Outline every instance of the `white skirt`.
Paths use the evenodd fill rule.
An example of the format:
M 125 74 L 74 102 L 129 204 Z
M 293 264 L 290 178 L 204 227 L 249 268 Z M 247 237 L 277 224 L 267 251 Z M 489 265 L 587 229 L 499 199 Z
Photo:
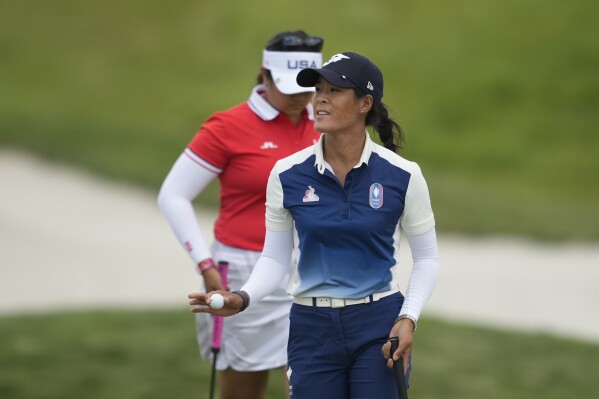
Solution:
M 222 339 L 216 366 L 217 370 L 224 370 L 230 367 L 237 371 L 259 371 L 282 367 L 287 364 L 287 346 L 289 331 L 289 313 L 293 298 L 286 293 L 288 278 L 287 276 L 272 294 L 256 303 L 252 303 L 244 312 L 233 316 L 224 318 Z M 260 256 L 260 252 L 243 250 L 225 245 L 215 240 L 211 248 L 215 262 L 223 261 L 228 262 L 228 291 L 239 290 L 249 277 L 256 262 Z M 212 354 L 210 345 L 212 332 L 212 315 L 202 313 L 196 315 L 197 336 L 201 357 L 205 359 L 212 359 Z

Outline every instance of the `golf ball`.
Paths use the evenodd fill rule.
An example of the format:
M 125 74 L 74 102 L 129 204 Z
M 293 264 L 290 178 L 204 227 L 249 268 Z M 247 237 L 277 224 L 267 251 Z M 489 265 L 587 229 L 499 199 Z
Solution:
M 223 295 L 217 293 L 210 296 L 210 307 L 214 309 L 221 309 L 224 305 L 224 299 Z

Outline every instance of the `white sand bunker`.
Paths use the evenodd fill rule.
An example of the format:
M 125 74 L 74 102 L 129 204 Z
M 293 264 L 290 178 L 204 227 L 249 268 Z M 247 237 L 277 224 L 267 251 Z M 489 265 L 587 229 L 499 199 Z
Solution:
M 65 309 L 112 307 L 187 307 L 186 294 L 200 287 L 201 279 L 193 270 L 191 262 L 176 241 L 156 204 L 155 194 L 110 182 L 61 166 L 44 162 L 20 152 L 0 150 L 0 180 L 3 186 L 0 198 L 0 314 Z M 599 245 L 547 245 L 511 239 L 470 239 L 441 235 L 439 239 L 441 270 L 439 282 L 424 314 L 510 329 L 543 331 L 591 340 L 599 342 L 599 291 L 595 288 L 599 280 Z M 199 220 L 208 240 L 212 240 L 213 212 L 199 212 Z M 404 242 L 403 262 L 410 266 L 410 255 Z M 408 265 L 401 274 L 407 276 L 410 270 Z

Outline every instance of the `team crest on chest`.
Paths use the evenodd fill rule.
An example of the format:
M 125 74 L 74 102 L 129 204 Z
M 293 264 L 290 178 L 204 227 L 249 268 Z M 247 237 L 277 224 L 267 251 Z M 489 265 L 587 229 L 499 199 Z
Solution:
M 373 183 L 370 187 L 369 194 L 369 202 L 370 206 L 374 209 L 378 209 L 382 207 L 383 203 L 383 187 L 381 184 L 377 183 Z
M 315 194 L 315 190 L 313 187 L 309 186 L 308 185 L 308 190 L 305 191 L 305 195 L 303 198 L 303 202 L 315 202 L 319 201 L 319 196 Z

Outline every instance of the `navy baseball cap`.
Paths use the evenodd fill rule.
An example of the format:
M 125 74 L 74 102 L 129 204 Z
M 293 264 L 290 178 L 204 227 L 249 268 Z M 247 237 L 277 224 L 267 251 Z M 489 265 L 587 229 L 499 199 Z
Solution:
M 378 67 L 367 58 L 354 52 L 343 52 L 335 55 L 320 68 L 308 68 L 301 70 L 298 74 L 296 79 L 299 86 L 304 87 L 314 87 L 320 76 L 330 83 L 338 87 L 349 88 L 357 88 L 367 94 L 371 94 L 376 101 L 381 101 L 383 96 L 383 76 Z

